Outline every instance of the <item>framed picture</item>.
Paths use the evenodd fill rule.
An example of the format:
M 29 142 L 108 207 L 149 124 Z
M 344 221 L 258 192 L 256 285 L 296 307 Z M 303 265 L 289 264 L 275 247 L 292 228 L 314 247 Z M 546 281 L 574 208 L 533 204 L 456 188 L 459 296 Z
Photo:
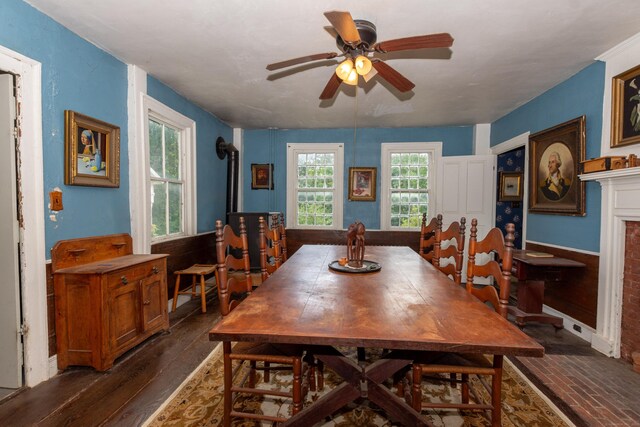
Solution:
M 633 144 L 640 143 L 640 65 L 612 78 L 612 109 L 611 132 L 611 139 L 610 146 L 615 147 Z
M 540 132 L 530 135 L 529 140 L 530 177 L 529 212 L 579 216 L 585 216 L 585 183 L 579 180 L 578 174 L 580 162 L 585 161 L 585 115 Z
M 376 167 L 349 167 L 348 199 L 352 201 L 376 201 Z
M 98 187 L 119 187 L 120 128 L 116 126 L 70 110 L 65 110 L 65 184 Z
M 521 201 L 523 197 L 523 172 L 500 172 L 500 177 L 499 194 L 498 201 Z
M 273 176 L 273 164 L 269 163 L 270 164 L 251 164 L 251 189 L 274 189 Z

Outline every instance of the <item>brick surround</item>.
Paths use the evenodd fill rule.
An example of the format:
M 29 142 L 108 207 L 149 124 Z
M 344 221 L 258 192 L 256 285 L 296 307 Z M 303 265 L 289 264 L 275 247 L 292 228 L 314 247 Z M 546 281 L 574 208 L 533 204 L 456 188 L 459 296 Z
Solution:
M 640 221 L 626 221 L 625 244 L 625 253 L 622 306 L 621 343 L 621 348 L 620 357 L 626 360 L 632 361 L 631 354 L 635 351 L 640 351 Z

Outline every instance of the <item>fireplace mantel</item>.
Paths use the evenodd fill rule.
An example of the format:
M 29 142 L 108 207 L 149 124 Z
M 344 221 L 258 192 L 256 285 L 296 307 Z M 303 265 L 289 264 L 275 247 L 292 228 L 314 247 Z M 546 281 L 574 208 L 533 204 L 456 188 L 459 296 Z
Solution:
M 624 237 L 626 221 L 640 221 L 640 167 L 622 169 L 592 173 L 580 175 L 582 181 L 598 181 L 602 188 L 600 253 L 597 318 L 596 332 L 592 337 L 592 347 L 605 354 L 614 357 L 620 357 L 620 348 L 624 262 Z

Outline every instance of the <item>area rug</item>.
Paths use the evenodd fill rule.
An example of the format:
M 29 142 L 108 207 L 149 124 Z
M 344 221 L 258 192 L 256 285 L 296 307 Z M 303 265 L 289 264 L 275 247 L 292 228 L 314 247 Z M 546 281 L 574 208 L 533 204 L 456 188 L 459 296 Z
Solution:
M 220 344 L 209 356 L 185 381 L 176 391 L 145 423 L 144 427 L 174 426 L 178 427 L 213 426 L 222 425 L 223 397 L 223 371 L 222 348 Z M 503 405 L 502 418 L 502 425 L 506 427 L 517 426 L 558 427 L 575 425 L 506 359 L 503 373 L 502 396 Z M 395 425 L 385 417 L 385 413 L 373 405 L 358 405 L 354 404 L 334 413 L 332 418 L 317 425 L 322 427 L 339 426 L 371 426 L 390 427 Z M 488 414 L 484 411 L 478 412 L 451 410 L 423 411 L 426 418 L 436 426 L 490 426 Z M 240 397 L 235 404 L 245 408 L 273 415 L 290 415 L 290 408 L 286 400 L 267 397 Z M 459 401 L 459 389 L 451 389 L 445 381 L 441 383 L 423 384 L 423 393 L 429 400 L 448 401 Z M 325 372 L 325 389 L 319 392 L 309 392 L 306 397 L 305 406 L 313 402 L 341 382 L 340 377 L 328 369 Z M 272 373 L 271 381 L 267 384 L 261 383 L 263 387 L 277 387 L 288 388 L 291 383 L 291 377 L 290 373 Z M 234 420 L 233 426 L 261 426 L 259 422 L 248 420 Z M 355 348 L 352 352 L 355 358 Z

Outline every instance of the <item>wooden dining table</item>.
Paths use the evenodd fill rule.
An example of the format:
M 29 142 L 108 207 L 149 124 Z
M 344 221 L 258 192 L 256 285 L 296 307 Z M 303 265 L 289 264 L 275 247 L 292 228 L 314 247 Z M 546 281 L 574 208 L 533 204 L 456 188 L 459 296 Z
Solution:
M 320 245 L 304 245 L 268 279 L 237 307 L 210 330 L 209 337 L 211 341 L 243 341 L 300 344 L 318 346 L 313 354 L 343 378 L 343 383 L 289 419 L 284 425 L 313 425 L 354 400 L 365 398 L 382 408 L 391 420 L 407 425 L 430 425 L 423 417 L 382 383 L 412 363 L 409 350 L 497 354 L 512 356 L 542 357 L 545 351 L 542 346 L 467 292 L 408 247 L 366 246 L 365 260 L 378 262 L 381 267 L 380 271 L 364 273 L 349 273 L 334 271 L 327 265 L 346 255 L 346 246 Z M 338 349 L 343 346 L 350 347 L 388 349 L 388 355 L 366 366 L 346 357 Z

